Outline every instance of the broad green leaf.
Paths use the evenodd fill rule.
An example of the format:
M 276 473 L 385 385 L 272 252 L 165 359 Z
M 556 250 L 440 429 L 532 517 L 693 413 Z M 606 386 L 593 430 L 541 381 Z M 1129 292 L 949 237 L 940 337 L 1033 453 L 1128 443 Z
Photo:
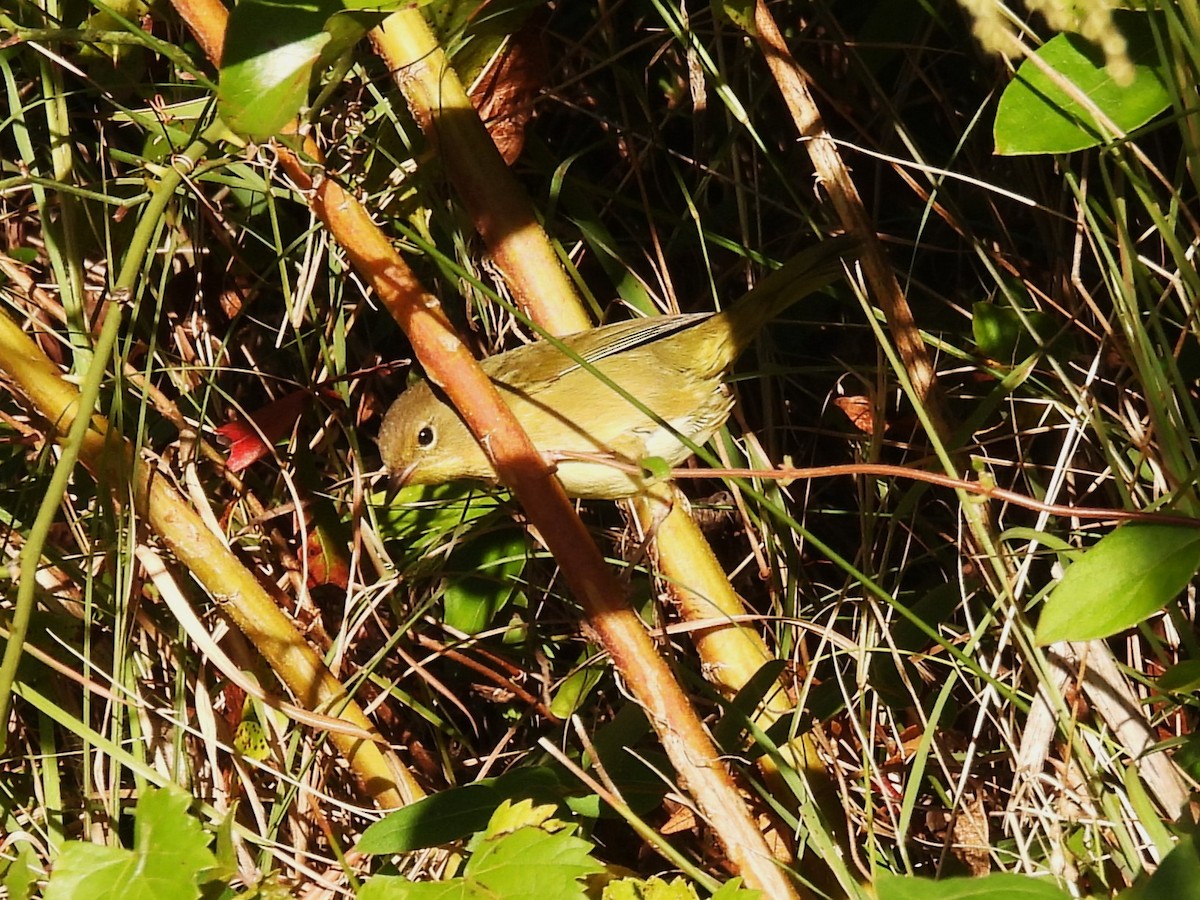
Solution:
M 531 798 L 540 803 L 557 802 L 567 790 L 557 770 L 546 767 L 531 767 L 512 770 L 502 775 L 473 784 L 447 790 L 423 799 L 394 812 L 366 829 L 356 849 L 370 855 L 388 855 L 436 846 L 465 838 L 485 829 L 498 807 L 506 800 Z
M 336 0 L 314 0 L 294 3 L 277 0 L 244 0 L 232 10 L 227 28 L 218 96 L 221 116 L 233 131 L 261 140 L 274 136 L 295 117 L 306 100 L 313 71 L 332 35 L 325 31 L 325 22 L 343 6 Z
M 296 116 L 307 100 L 309 87 L 314 75 L 353 47 L 364 34 L 387 14 L 401 8 L 417 7 L 431 0 L 302 0 L 241 0 L 232 10 L 226 32 L 218 96 L 222 118 L 233 131 L 260 140 L 275 136 Z
M 500 512 L 503 494 L 483 491 L 465 481 L 434 486 L 408 486 L 401 490 L 390 504 L 384 502 L 382 493 L 373 497 L 381 534 L 388 543 L 393 556 L 410 576 L 422 573 L 421 558 L 434 549 L 452 540 L 460 540 L 467 532 L 485 527 L 489 519 L 499 520 L 509 518 Z M 438 559 L 424 564 L 426 572 L 430 565 L 444 566 L 444 559 Z
M 643 709 L 636 704 L 630 703 L 621 707 L 613 718 L 592 736 L 592 750 L 584 758 L 587 768 L 601 766 L 606 776 L 617 785 L 621 796 L 632 810 L 640 814 L 648 812 L 661 804 L 666 789 L 663 773 L 671 772 L 671 764 L 663 751 L 646 739 L 653 733 Z M 578 812 L 585 804 L 573 800 L 570 805 Z
M 905 876 L 881 875 L 876 884 L 878 900 L 964 900 L 968 898 L 985 898 L 989 900 L 1063 900 L 1070 895 L 1058 887 L 1052 879 L 1005 873 L 997 873 L 978 878 L 959 877 L 937 880 Z
M 26 840 L 14 840 L 7 849 L 11 857 L 0 866 L 0 884 L 9 900 L 27 900 L 33 894 L 38 878 L 38 860 L 31 844 Z
M 624 878 L 609 882 L 604 886 L 602 900 L 698 900 L 699 896 L 694 885 L 682 877 L 677 876 L 670 880 L 658 876 L 645 880 L 634 878 Z M 742 887 L 740 877 L 724 884 L 712 895 L 712 900 L 761 900 L 763 892 Z
M 1077 87 L 1118 127 L 1127 133 L 1147 123 L 1170 106 L 1170 94 L 1166 85 L 1170 71 L 1156 48 L 1150 15 L 1116 10 L 1114 21 L 1128 40 L 1128 54 L 1134 66 L 1134 81 L 1128 86 L 1117 85 L 1104 67 L 1104 57 L 1100 49 L 1076 34 L 1059 34 L 1037 50 L 1037 57 Z M 1032 61 L 1026 59 L 1002 95 L 997 112 L 994 129 L 996 152 L 1001 155 L 1066 153 L 1099 145 L 1105 141 L 1105 131 L 1091 115 Z
M 562 719 L 567 719 L 582 707 L 584 701 L 594 688 L 603 679 L 608 667 L 599 665 L 586 665 L 578 668 L 561 683 L 554 694 L 549 707 L 552 713 Z
M 552 834 L 535 827 L 525 827 L 492 840 L 482 842 L 465 867 L 465 875 L 469 880 L 478 882 L 506 900 L 544 900 L 548 897 L 577 897 L 581 900 L 586 896 L 581 880 L 604 869 L 591 855 L 592 845 L 585 840 L 563 833 Z
M 134 900 L 151 900 L 151 896 L 135 887 L 137 860 L 134 853 L 122 848 L 69 840 L 63 846 L 56 860 L 44 897 L 48 900 L 73 900 L 80 897 L 88 897 L 94 900 L 117 900 L 124 895 Z M 183 893 L 182 897 L 199 897 L 199 890 L 194 885 L 190 893 Z
M 1118 528 L 1085 552 L 1081 558 L 1070 566 L 1047 600 L 1037 625 L 1036 640 L 1042 645 L 1064 640 L 1087 640 L 1105 637 L 1137 624 L 1156 612 L 1178 595 L 1200 568 L 1200 529 L 1179 526 L 1134 524 Z
M 503 793 L 491 787 L 480 785 L 469 785 L 431 795 L 394 812 L 368 827 L 357 844 L 356 850 L 369 855 L 387 855 L 431 847 L 461 839 L 484 829 L 495 810 L 506 797 Z
M 194 882 L 199 873 L 216 865 L 216 858 L 209 849 L 210 838 L 197 818 L 190 814 L 191 795 L 178 786 L 170 785 L 163 788 L 149 791 L 140 798 L 136 808 L 134 851 L 142 860 L 140 877 L 163 885 L 160 896 L 183 897 L 174 886 Z
M 603 867 L 591 856 L 592 844 L 564 833 L 552 834 L 535 827 L 525 827 L 513 832 L 480 842 L 464 868 L 464 876 L 437 883 L 414 883 L 396 876 L 377 876 L 366 883 L 357 895 L 360 900 L 466 900 L 473 897 L 482 900 L 548 900 L 552 898 L 583 900 L 587 895 L 581 880 L 602 871 Z
M 93 900 L 158 900 L 165 897 L 185 899 L 200 897 L 199 874 L 216 866 L 216 859 L 208 847 L 209 839 L 201 825 L 188 811 L 192 798 L 179 786 L 148 790 L 140 799 L 135 810 L 134 850 L 76 841 L 66 842 L 56 862 L 44 897 L 48 900 L 74 900 L 83 896 Z
M 713 733 L 718 746 L 725 752 L 732 753 L 742 750 L 741 739 L 749 723 L 765 697 L 780 690 L 779 679 L 787 664 L 787 660 L 778 659 L 765 662 L 742 686 L 735 697 L 727 704 Z
M 700 900 L 694 886 L 677 875 L 671 882 L 657 876 L 647 880 L 635 878 L 624 878 L 610 882 L 605 885 L 601 900 Z
M 761 891 L 742 887 L 742 878 L 738 877 L 724 883 L 712 896 L 711 900 L 759 900 L 763 896 Z
M 1175 742 L 1172 760 L 1181 770 L 1194 780 L 1200 780 L 1200 736 L 1193 733 L 1182 738 L 1182 742 Z
M 261 762 L 267 760 L 270 756 L 270 744 L 261 724 L 253 719 L 243 719 L 235 729 L 234 740 L 234 748 L 241 754 L 253 760 Z
M 451 627 L 466 634 L 476 634 L 490 626 L 498 612 L 507 604 L 518 590 L 517 586 L 527 560 L 527 541 L 523 531 L 506 528 L 478 535 L 451 556 L 446 569 L 457 574 L 450 578 L 445 588 L 443 600 L 445 623 Z
M 1020 312 L 985 301 L 973 303 L 972 325 L 973 337 L 980 351 L 985 357 L 1007 365 L 1012 365 L 1030 356 L 1038 350 L 1037 338 L 1045 344 L 1054 338 L 1057 325 L 1051 317 L 1036 310 L 1027 310 Z
M 712 4 L 714 11 L 719 15 L 723 15 L 738 28 L 753 36 L 758 33 L 754 18 L 754 3 L 747 0 L 715 0 Z
M 668 480 L 671 476 L 671 466 L 665 459 L 655 456 L 643 458 L 639 463 L 642 469 L 643 476 L 650 482 L 658 482 Z
M 1196 834 L 1184 836 L 1177 846 L 1166 855 L 1146 883 L 1133 891 L 1138 900 L 1200 900 L 1200 849 L 1197 845 Z

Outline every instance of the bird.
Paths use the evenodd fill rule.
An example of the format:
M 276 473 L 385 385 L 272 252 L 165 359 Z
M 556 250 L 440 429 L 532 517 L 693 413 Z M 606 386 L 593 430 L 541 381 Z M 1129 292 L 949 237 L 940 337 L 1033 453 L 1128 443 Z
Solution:
M 543 340 L 485 358 L 480 364 L 537 449 L 556 467 L 555 473 L 569 496 L 590 499 L 623 499 L 642 493 L 657 480 L 645 463 L 657 459 L 675 468 L 693 454 L 691 445 L 703 445 L 729 418 L 734 399 L 725 379 L 731 367 L 765 324 L 803 297 L 828 285 L 844 272 L 843 258 L 850 256 L 858 242 L 846 236 L 824 240 L 798 254 L 724 311 L 656 316 L 613 323 L 563 337 L 559 341 Z M 466 479 L 496 483 L 497 472 L 456 410 L 433 384 L 422 380 L 401 393 L 384 414 L 377 445 L 394 487 L 437 484 Z

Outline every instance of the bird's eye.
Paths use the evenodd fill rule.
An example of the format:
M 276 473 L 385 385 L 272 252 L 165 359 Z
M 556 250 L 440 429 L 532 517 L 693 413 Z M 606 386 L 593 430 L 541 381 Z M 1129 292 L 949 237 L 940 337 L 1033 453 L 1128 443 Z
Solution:
M 424 426 L 419 431 L 417 435 L 417 444 L 421 449 L 425 449 L 429 447 L 434 443 L 435 433 L 432 427 L 428 426 Z

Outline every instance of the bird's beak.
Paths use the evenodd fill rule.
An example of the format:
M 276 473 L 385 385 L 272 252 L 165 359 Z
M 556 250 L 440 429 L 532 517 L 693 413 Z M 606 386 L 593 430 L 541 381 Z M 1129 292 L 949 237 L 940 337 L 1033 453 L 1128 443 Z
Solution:
M 398 494 L 408 483 L 416 467 L 415 462 L 395 472 L 391 473 L 388 477 L 388 486 L 385 496 L 385 502 L 390 506 L 395 500 Z

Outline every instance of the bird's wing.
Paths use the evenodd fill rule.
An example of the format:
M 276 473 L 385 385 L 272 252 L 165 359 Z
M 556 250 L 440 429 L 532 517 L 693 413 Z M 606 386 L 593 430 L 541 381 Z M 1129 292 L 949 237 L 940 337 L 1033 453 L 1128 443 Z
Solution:
M 641 347 L 689 328 L 711 317 L 711 313 L 651 317 L 616 323 L 567 336 L 561 341 L 571 353 L 588 364 L 595 364 L 614 355 Z M 540 341 L 486 359 L 483 363 L 484 370 L 496 381 L 508 385 L 520 385 L 526 392 L 536 392 L 538 386 L 556 381 L 582 367 L 578 361 L 548 341 Z

